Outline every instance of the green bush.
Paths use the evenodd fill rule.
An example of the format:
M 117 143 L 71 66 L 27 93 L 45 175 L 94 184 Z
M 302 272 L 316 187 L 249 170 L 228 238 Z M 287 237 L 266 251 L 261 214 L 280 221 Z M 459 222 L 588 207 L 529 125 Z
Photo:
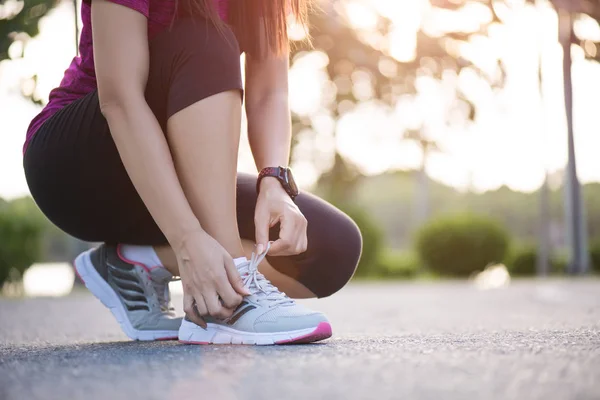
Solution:
M 9 278 L 11 270 L 16 270 L 20 275 L 38 258 L 41 245 L 41 228 L 39 224 L 35 219 L 28 215 L 18 212 L 10 207 L 5 207 L 0 212 L 0 289 L 3 284 Z
M 383 247 L 383 233 L 377 224 L 369 214 L 363 210 L 356 207 L 344 207 L 343 211 L 354 220 L 361 232 L 363 241 L 363 245 L 361 257 L 355 276 L 362 277 L 377 275 L 378 264 L 378 260 Z
M 591 263 L 590 267 L 593 272 L 600 273 L 600 238 L 596 238 L 598 239 L 594 239 L 590 242 L 589 249 Z
M 447 276 L 467 276 L 476 271 L 483 270 L 488 264 L 503 261 L 505 257 L 509 241 L 508 236 L 503 227 L 495 221 L 484 216 L 468 215 L 458 215 L 437 219 L 424 226 L 418 233 L 416 243 L 416 249 L 425 266 L 433 272 Z
M 506 265 L 511 275 L 520 276 L 532 276 L 536 274 L 537 262 L 537 248 L 533 245 L 526 245 L 513 250 L 507 258 Z
M 559 252 L 558 254 L 554 254 L 551 261 L 551 268 L 552 272 L 559 274 L 565 274 L 567 273 L 568 261 L 568 257 L 564 254 Z
M 537 272 L 537 262 L 538 250 L 536 244 L 529 244 L 520 246 L 512 250 L 507 258 L 506 265 L 511 275 L 520 276 L 534 276 Z M 558 274 L 566 272 L 567 263 L 567 259 L 563 256 L 554 254 L 550 259 L 549 274 Z
M 377 271 L 379 276 L 384 278 L 409 279 L 416 277 L 420 271 L 420 265 L 418 257 L 412 252 L 387 249 L 380 254 Z

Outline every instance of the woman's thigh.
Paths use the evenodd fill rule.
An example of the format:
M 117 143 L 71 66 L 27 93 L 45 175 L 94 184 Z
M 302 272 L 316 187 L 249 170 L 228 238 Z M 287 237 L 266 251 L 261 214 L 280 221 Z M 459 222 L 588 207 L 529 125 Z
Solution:
M 24 167 L 31 194 L 42 211 L 54 224 L 71 235 L 85 241 L 122 242 L 145 244 L 157 244 L 165 242 L 164 237 L 154 222 L 136 191 L 122 163 L 106 121 L 100 111 L 97 92 L 94 91 L 64 108 L 48 120 L 36 134 L 29 145 L 24 158 Z

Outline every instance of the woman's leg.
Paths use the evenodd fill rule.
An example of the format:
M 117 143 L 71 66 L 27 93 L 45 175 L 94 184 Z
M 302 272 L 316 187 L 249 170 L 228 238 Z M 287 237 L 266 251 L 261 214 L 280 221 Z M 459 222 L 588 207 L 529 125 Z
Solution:
M 174 29 L 161 35 L 150 44 L 150 75 L 146 95 L 152 109 L 157 110 L 169 143 L 179 178 L 187 198 L 203 229 L 214 238 L 235 258 L 244 255 L 235 216 L 235 188 L 239 139 L 241 127 L 241 78 L 240 51 L 235 37 L 231 31 L 220 32 L 205 22 L 188 19 L 177 23 Z M 203 40 L 191 40 L 200 36 Z M 164 253 L 164 249 L 158 249 L 158 253 Z
M 172 116 L 168 122 L 168 138 L 179 178 L 187 198 L 203 229 L 223 246 L 233 258 L 244 256 L 238 229 L 236 215 L 236 181 L 237 161 L 241 119 L 241 104 L 239 90 L 221 93 L 195 103 Z
M 293 297 L 303 298 L 316 296 L 320 298 L 329 296 L 341 289 L 352 277 L 359 261 L 362 248 L 362 239 L 359 229 L 351 219 L 332 205 L 309 193 L 300 193 L 295 201 L 308 222 L 307 230 L 308 246 L 304 253 L 288 257 L 267 257 L 268 264 L 263 267 L 266 276 L 275 283 L 283 291 Z M 257 199 L 256 186 L 256 177 L 248 174 L 238 174 L 237 189 L 237 209 L 238 223 L 242 239 L 254 242 L 255 235 L 254 214 Z M 270 233 L 270 240 L 278 239 L 278 230 L 275 226 Z M 282 277 L 290 277 L 291 281 Z

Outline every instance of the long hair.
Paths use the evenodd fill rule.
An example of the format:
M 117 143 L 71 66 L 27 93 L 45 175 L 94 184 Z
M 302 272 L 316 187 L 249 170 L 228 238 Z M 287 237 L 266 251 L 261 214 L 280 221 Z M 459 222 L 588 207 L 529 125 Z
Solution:
M 287 31 L 288 25 L 288 18 L 292 17 L 298 23 L 305 27 L 307 26 L 307 17 L 310 0 L 228 0 L 228 18 L 226 24 L 219 16 L 215 0 L 177 0 L 187 11 L 193 14 L 202 16 L 210 20 L 219 29 L 223 29 L 227 25 L 232 29 L 239 41 L 242 48 L 254 56 L 262 57 L 269 52 L 281 55 L 287 51 L 289 43 Z

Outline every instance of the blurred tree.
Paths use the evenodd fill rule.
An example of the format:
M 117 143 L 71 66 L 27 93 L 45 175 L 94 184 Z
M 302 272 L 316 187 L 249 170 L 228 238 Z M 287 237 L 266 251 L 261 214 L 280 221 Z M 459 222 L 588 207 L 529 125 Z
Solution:
M 47 219 L 30 196 L 26 196 L 12 201 L 8 203 L 8 210 L 19 215 L 26 215 L 39 229 L 40 235 L 39 250 L 36 261 L 51 262 L 70 262 L 81 252 L 89 248 L 88 244 L 72 237 L 62 231 Z
M 25 46 L 28 40 L 39 34 L 39 21 L 54 7 L 58 4 L 60 0 L 2 0 L 0 3 L 0 62 L 7 59 L 11 59 L 23 57 Z M 37 74 L 27 78 L 29 88 L 22 93 L 36 104 L 41 104 L 42 100 L 35 97 L 35 88 L 37 84 Z
M 469 211 L 492 216 L 503 221 L 515 241 L 524 242 L 535 242 L 538 234 L 537 224 L 539 220 L 539 192 L 525 193 L 512 190 L 505 186 L 495 190 L 482 193 L 471 192 L 463 193 L 430 179 L 428 184 L 430 193 L 430 218 L 435 219 L 443 215 Z M 387 172 L 377 176 L 360 178 L 353 190 L 355 202 L 373 217 L 384 232 L 388 244 L 398 249 L 405 249 L 409 246 L 412 235 L 412 227 L 407 222 L 414 216 L 414 200 L 416 193 L 413 173 L 406 171 Z M 551 185 L 549 193 L 549 240 L 557 256 L 566 246 L 564 231 L 564 221 L 563 214 L 564 204 L 563 187 Z M 583 186 L 584 201 L 586 208 L 586 217 L 590 237 L 600 237 L 600 183 L 588 183 Z M 554 254 L 549 260 L 555 259 Z
M 585 211 L 583 203 L 581 185 L 578 178 L 574 138 L 573 115 L 572 61 L 571 54 L 571 46 L 577 42 L 574 30 L 574 22 L 575 14 L 587 12 L 593 15 L 596 19 L 600 19 L 600 6 L 597 2 L 592 2 L 588 0 L 552 0 L 559 15 L 559 40 L 563 49 L 563 63 L 564 85 L 565 108 L 567 120 L 568 136 L 568 159 L 566 179 L 566 195 L 565 210 L 568 240 L 570 245 L 568 270 L 572 274 L 583 274 L 588 272 L 590 263 L 588 251 L 588 242 L 587 229 L 585 225 Z
M 9 203 L 0 209 L 0 287 L 11 275 L 11 271 L 15 271 L 20 275 L 35 261 L 39 259 L 41 248 L 41 239 L 42 227 L 36 217 L 31 215 L 26 208 L 23 208 L 20 203 Z
M 414 130 L 409 130 L 405 133 L 404 138 L 414 142 L 418 145 L 421 152 L 421 160 L 419 168 L 416 172 L 416 181 L 415 214 L 415 222 L 418 227 L 428 220 L 430 212 L 430 202 L 429 179 L 426 168 L 430 155 L 435 152 L 440 151 L 438 144 L 433 140 L 427 136 L 424 127 L 420 129 Z
M 361 29 L 351 25 L 346 8 L 356 2 L 345 0 L 321 2 L 322 9 L 309 15 L 313 49 L 302 45 L 296 47 L 292 54 L 292 67 L 313 52 L 321 52 L 327 59 L 325 70 L 328 81 L 324 86 L 325 100 L 318 112 L 319 119 L 325 113 L 333 123 L 333 134 L 337 134 L 337 122 L 361 103 L 373 103 L 392 111 L 401 97 L 417 95 L 417 79 L 424 77 L 442 80 L 449 75 L 456 76 L 467 68 L 492 86 L 501 86 L 504 79 L 503 67 L 499 60 L 495 60 L 497 68 L 493 73 L 485 72 L 474 63 L 462 57 L 456 49 L 476 35 L 481 35 L 493 21 L 488 21 L 477 29 L 470 32 L 453 31 L 439 37 L 433 36 L 420 27 L 416 34 L 415 55 L 412 60 L 402 61 L 394 57 L 390 48 L 390 38 L 396 28 L 393 21 L 378 13 L 375 27 Z M 455 102 L 446 115 L 449 124 L 455 123 L 457 114 L 461 115 L 463 123 L 476 118 L 476 106 L 455 82 Z M 294 118 L 294 133 L 314 127 L 315 115 L 301 115 Z M 341 162 L 348 163 L 335 149 L 331 169 L 339 172 L 351 170 L 334 165 Z M 339 182 L 337 188 L 347 194 L 352 184 L 352 177 L 341 178 Z M 427 188 L 422 186 L 423 202 L 423 207 L 427 207 Z M 327 180 L 320 181 L 318 185 L 333 184 L 330 173 Z M 433 149 L 436 144 L 431 138 L 427 149 Z M 426 185 L 427 180 L 418 178 L 419 185 Z M 414 141 L 410 132 L 402 136 Z M 418 213 L 425 217 L 427 213 L 424 208 Z M 434 8 L 448 5 L 443 3 L 438 5 L 433 4 Z

